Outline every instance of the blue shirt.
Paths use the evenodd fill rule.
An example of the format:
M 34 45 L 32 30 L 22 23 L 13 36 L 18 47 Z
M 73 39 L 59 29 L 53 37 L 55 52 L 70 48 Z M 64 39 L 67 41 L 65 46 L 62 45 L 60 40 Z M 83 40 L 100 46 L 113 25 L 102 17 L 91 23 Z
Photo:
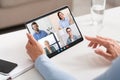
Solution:
M 108 70 L 97 78 L 94 80 L 120 80 L 120 57 L 119 57 L 113 61 L 112 64 Z
M 43 54 L 37 58 L 35 62 L 35 67 L 41 74 L 44 78 L 46 80 L 76 80 L 74 77 L 67 73 L 62 70 L 61 70 L 53 64 L 49 58 L 44 54 Z
M 76 79 L 72 76 L 67 73 L 66 73 L 58 68 L 58 67 L 55 66 L 45 54 L 43 54 L 37 58 L 35 62 L 35 67 L 42 75 L 45 79 L 46 80 L 78 80 Z M 95 79 L 92 80 L 120 80 L 120 57 L 119 57 L 115 60 L 114 60 L 110 68 L 104 73 Z M 87 78 L 87 75 L 86 76 Z
M 59 23 L 61 28 L 65 28 L 69 27 L 70 23 L 69 24 L 69 19 L 67 18 L 63 19 L 65 20 L 60 20 Z
M 67 44 L 69 44 L 73 42 L 70 37 L 68 37 L 67 42 Z M 73 39 L 74 41 L 78 39 L 76 35 L 73 35 Z
M 38 33 L 35 32 L 33 36 L 37 41 L 42 38 L 47 36 L 48 35 L 45 31 L 41 30 L 40 29 Z

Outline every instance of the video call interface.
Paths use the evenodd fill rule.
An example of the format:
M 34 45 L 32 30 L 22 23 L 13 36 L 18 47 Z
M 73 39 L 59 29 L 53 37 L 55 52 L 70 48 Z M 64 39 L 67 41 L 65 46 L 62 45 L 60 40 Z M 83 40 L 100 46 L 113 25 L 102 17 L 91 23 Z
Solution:
M 45 51 L 47 56 L 50 58 L 60 53 L 65 50 L 82 41 L 83 39 L 79 29 L 70 11 L 68 7 L 65 7 L 60 9 L 43 16 L 40 17 L 26 23 L 26 26 L 28 30 L 39 43 L 41 44 Z

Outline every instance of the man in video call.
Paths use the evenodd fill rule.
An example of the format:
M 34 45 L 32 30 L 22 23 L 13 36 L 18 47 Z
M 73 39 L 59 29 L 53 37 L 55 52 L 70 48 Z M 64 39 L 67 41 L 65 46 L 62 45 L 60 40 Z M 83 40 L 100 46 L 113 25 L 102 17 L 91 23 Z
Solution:
M 35 22 L 34 22 L 31 24 L 32 28 L 35 32 L 33 35 L 34 37 L 37 41 L 42 38 L 47 36 L 49 34 L 43 30 L 39 30 L 39 27 L 37 23 Z
M 72 31 L 70 27 L 69 27 L 65 29 L 67 30 L 66 31 L 69 36 L 67 40 L 67 44 L 69 44 L 74 41 L 78 39 L 76 35 L 73 35 Z

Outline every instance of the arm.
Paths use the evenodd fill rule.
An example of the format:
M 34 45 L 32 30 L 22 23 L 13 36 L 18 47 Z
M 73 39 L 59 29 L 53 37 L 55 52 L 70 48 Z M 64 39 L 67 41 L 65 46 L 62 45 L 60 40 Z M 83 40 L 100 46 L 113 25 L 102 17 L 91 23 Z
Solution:
M 44 51 L 40 44 L 34 39 L 32 35 L 28 34 L 27 33 L 28 40 L 29 38 L 27 45 L 26 46 L 27 52 L 31 58 L 35 63 L 35 67 L 42 75 L 45 79 L 46 80 L 75 80 L 75 78 L 61 70 L 56 67 L 44 53 L 43 55 Z
M 35 67 L 42 75 L 45 79 L 46 80 L 74 80 L 76 79 L 72 76 L 59 69 L 59 68 L 55 66 L 45 54 L 44 54 L 40 56 L 36 59 L 35 63 Z
M 68 16 L 69 23 L 70 25 L 74 23 L 72 18 L 71 14 L 67 14 Z
M 120 53 L 120 46 L 116 41 L 109 38 L 99 37 L 101 36 L 94 37 L 90 37 L 86 36 L 85 38 L 90 41 L 89 45 L 88 46 L 93 48 L 97 48 L 95 51 L 97 54 L 102 56 L 108 60 L 112 61 L 112 64 L 108 70 L 97 78 L 94 80 L 120 80 L 120 55 L 119 57 Z M 99 46 L 104 46 L 106 49 L 106 51 L 105 51 L 101 49 L 99 49 Z
M 95 79 L 96 80 L 120 80 L 120 57 L 119 57 L 113 61 L 111 67 L 104 73 Z
M 111 61 L 117 58 L 120 54 L 120 46 L 116 41 L 109 38 L 99 37 L 101 36 L 94 37 L 90 37 L 86 36 L 85 38 L 90 41 L 89 45 L 88 46 L 93 48 L 97 48 L 95 49 L 95 53 L 101 56 L 102 56 L 108 60 Z M 101 46 L 102 46 L 106 48 L 106 50 L 103 50 L 98 47 Z

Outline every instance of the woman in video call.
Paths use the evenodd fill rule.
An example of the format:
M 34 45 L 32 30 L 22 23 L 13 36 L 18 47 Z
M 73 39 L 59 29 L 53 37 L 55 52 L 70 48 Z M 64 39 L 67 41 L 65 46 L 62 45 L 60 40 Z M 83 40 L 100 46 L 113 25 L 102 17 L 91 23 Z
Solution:
M 48 55 L 56 51 L 57 50 L 53 47 L 55 46 L 50 45 L 48 41 L 46 40 L 44 43 L 45 47 L 46 48 L 44 48 L 47 55 Z
M 96 37 L 90 37 L 86 36 L 85 38 L 90 41 L 89 45 L 87 46 L 94 48 L 96 48 L 95 51 L 97 54 L 102 56 L 108 60 L 110 60 L 112 63 L 109 69 L 101 75 L 98 77 L 92 80 L 120 80 L 120 56 L 119 58 L 120 52 L 120 45 L 115 41 L 111 39 L 98 36 Z M 44 49 L 42 49 L 41 45 L 35 40 L 31 34 L 27 34 L 28 40 L 28 42 L 26 46 L 27 52 L 30 56 L 31 58 L 35 63 L 35 67 L 41 74 L 44 78 L 46 80 L 78 80 L 76 79 L 72 76 L 65 72 L 61 70 L 57 67 L 52 62 L 45 54 Z M 104 51 L 98 48 L 100 45 L 105 47 L 106 49 L 106 51 Z
M 35 32 L 33 35 L 34 37 L 37 41 L 42 38 L 47 36 L 49 34 L 43 30 L 40 30 L 38 24 L 35 22 L 34 22 L 31 24 L 32 28 Z
M 57 14 L 59 19 L 61 20 L 59 20 L 60 28 L 65 28 L 69 27 L 69 26 L 72 22 L 70 21 L 72 20 L 64 16 L 65 15 L 61 12 L 58 12 Z
M 67 40 L 67 44 L 69 44 L 74 41 L 78 39 L 76 35 L 73 35 L 72 31 L 70 27 L 66 28 L 66 31 L 68 35 L 69 36 Z

